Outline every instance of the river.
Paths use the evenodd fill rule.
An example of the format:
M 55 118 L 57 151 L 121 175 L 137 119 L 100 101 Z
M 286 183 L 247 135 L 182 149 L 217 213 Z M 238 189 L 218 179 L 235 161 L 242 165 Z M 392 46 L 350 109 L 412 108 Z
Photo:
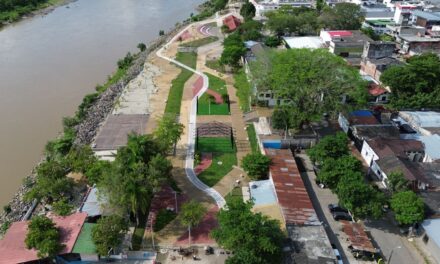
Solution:
M 109 74 L 115 70 L 117 60 L 130 51 L 134 52 L 138 43 L 142 42 L 147 43 L 157 37 L 160 29 L 167 30 L 188 17 L 203 0 L 80 0 L 67 6 L 60 7 L 45 16 L 37 16 L 6 27 L 0 31 L 0 200 L 0 206 L 6 204 L 17 190 L 24 177 L 29 174 L 41 157 L 45 142 L 56 137 L 61 129 L 61 117 L 72 115 L 81 101 L 84 95 L 93 91 L 96 84 L 104 82 Z

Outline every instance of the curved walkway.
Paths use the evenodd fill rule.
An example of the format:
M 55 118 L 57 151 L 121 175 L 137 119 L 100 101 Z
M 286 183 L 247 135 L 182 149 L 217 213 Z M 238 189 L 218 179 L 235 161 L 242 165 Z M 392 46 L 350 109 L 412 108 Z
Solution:
M 209 187 L 205 184 L 199 180 L 195 173 L 194 168 L 194 160 L 196 129 L 197 107 L 197 98 L 205 93 L 208 88 L 209 80 L 207 76 L 201 72 L 186 65 L 172 58 L 170 58 L 162 54 L 164 50 L 166 50 L 172 42 L 176 41 L 176 39 L 180 36 L 181 32 L 188 30 L 193 24 L 190 24 L 180 32 L 173 37 L 170 41 L 159 49 L 156 53 L 157 56 L 192 72 L 202 77 L 203 79 L 203 86 L 197 94 L 191 101 L 191 109 L 189 114 L 188 135 L 188 147 L 186 157 L 185 168 L 186 174 L 191 183 L 199 189 L 203 191 L 213 198 L 217 204 L 218 207 L 221 208 L 226 204 L 225 199 L 221 195 L 221 194 L 214 189 Z M 215 22 L 216 18 L 208 21 L 205 21 L 205 23 Z M 228 14 L 224 16 L 231 15 Z

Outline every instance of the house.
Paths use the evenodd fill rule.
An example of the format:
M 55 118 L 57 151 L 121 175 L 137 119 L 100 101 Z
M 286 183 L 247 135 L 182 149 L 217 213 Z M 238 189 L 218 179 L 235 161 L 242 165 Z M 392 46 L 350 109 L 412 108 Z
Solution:
M 419 7 L 413 4 L 397 3 L 395 6 L 394 22 L 398 25 L 400 25 L 404 26 L 410 24 L 412 17 L 412 13 Z
M 317 215 L 300 174 L 294 157 L 289 149 L 272 149 L 266 148 L 265 151 L 267 156 L 271 158 L 272 162 L 270 166 L 269 174 L 275 190 L 275 195 L 281 210 L 283 218 L 291 244 L 289 257 L 284 263 L 334 263 L 336 258 L 326 233 Z
M 430 12 L 418 10 L 417 10 L 413 12 L 413 14 L 415 18 L 415 25 L 423 27 L 427 29 L 432 29 L 433 26 L 439 26 L 440 24 L 440 12 Z
M 230 15 L 223 19 L 223 25 L 227 27 L 230 32 L 235 31 L 241 24 L 241 20 L 235 16 L 234 15 Z
M 440 112 L 430 111 L 399 111 L 398 118 L 405 122 L 421 135 L 426 136 L 430 136 L 436 134 L 440 134 Z
M 420 36 L 416 35 L 400 35 L 397 37 L 397 41 L 400 47 L 400 52 L 404 54 L 408 54 L 412 56 L 415 55 L 419 55 L 423 53 L 429 52 L 440 53 L 440 38 L 434 38 L 424 35 Z
M 266 12 L 271 11 L 275 11 L 282 7 L 282 6 L 299 7 L 307 7 L 311 8 L 315 5 L 315 1 L 313 0 L 251 0 L 250 2 L 255 6 L 256 12 L 256 18 L 259 19 L 263 18 Z
M 342 231 L 346 234 L 347 240 L 349 243 L 349 249 L 352 251 L 353 255 L 373 254 L 379 252 L 379 250 L 375 248 L 367 234 L 362 224 L 343 220 L 341 221 L 342 225 Z
M 389 102 L 389 98 L 390 94 L 389 91 L 384 88 L 378 84 L 377 84 L 373 82 L 369 84 L 368 89 L 369 99 L 369 103 L 376 104 L 385 104 Z
M 376 19 L 374 20 L 365 20 L 362 25 L 363 28 L 370 28 L 377 34 L 385 34 L 390 33 L 390 30 L 387 26 L 387 25 L 391 25 L 395 23 L 390 19 Z
M 422 142 L 415 140 L 387 139 L 382 138 L 377 138 L 372 140 L 364 141 L 361 152 L 361 156 L 370 167 L 369 172 L 375 174 L 386 188 L 388 185 L 387 181 L 389 173 L 401 171 L 410 183 L 412 188 L 415 190 L 428 188 L 429 182 L 418 167 L 418 163 L 422 161 L 425 154 L 424 146 Z
M 378 20 L 380 20 L 393 21 L 394 13 L 390 8 L 383 4 L 379 3 L 364 2 L 361 6 L 361 9 L 365 15 L 365 21 Z
M 424 236 L 423 234 L 422 240 L 425 245 L 426 249 L 430 252 L 431 256 L 434 257 L 437 262 L 440 263 L 440 218 L 436 218 L 438 219 L 427 219 L 422 222 L 422 226 L 424 231 Z
M 334 54 L 344 58 L 348 63 L 354 66 L 359 66 L 365 43 L 368 41 L 372 41 L 369 37 L 359 31 L 354 30 L 352 31 L 345 30 L 333 31 L 329 31 L 321 30 L 320 36 L 325 46 L 328 47 L 329 51 Z
M 33 250 L 27 249 L 25 243 L 29 221 L 13 222 L 0 242 L 0 264 L 21 263 L 33 263 L 40 259 L 37 255 L 37 251 Z M 76 213 L 65 217 L 55 216 L 49 216 L 54 222 L 56 226 L 60 231 L 61 240 L 60 241 L 65 246 L 59 254 L 60 255 L 71 253 L 78 238 L 87 215 L 86 213 Z
M 403 63 L 393 57 L 396 47 L 395 43 L 391 42 L 372 41 L 366 43 L 363 50 L 362 59 L 360 64 L 360 68 L 362 72 L 372 77 L 376 81 L 374 82 L 380 83 L 380 77 L 383 72 L 390 67 L 394 65 L 399 65 Z M 369 95 L 378 96 L 379 90 L 372 90 L 372 94 Z M 386 97 L 388 98 L 388 94 Z

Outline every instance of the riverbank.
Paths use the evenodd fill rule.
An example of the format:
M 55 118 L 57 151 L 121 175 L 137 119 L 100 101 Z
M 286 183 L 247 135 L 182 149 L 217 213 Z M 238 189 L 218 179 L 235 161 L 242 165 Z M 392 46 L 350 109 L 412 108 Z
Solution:
M 57 8 L 61 6 L 67 5 L 78 0 L 49 0 L 48 2 L 40 4 L 34 9 L 30 8 L 29 11 L 25 11 L 22 13 L 16 10 L 5 12 L 0 12 L 0 30 L 5 26 L 21 21 L 21 20 L 29 18 L 40 15 L 46 15 L 48 14 Z
M 188 24 L 188 21 L 185 22 L 176 24 L 174 28 L 171 29 L 162 36 L 160 36 L 148 44 L 146 49 L 136 55 L 136 58 L 123 76 L 111 85 L 104 84 L 102 87 L 108 86 L 86 110 L 85 118 L 75 127 L 76 133 L 74 144 L 79 145 L 87 145 L 91 144 L 96 135 L 106 118 L 112 111 L 122 92 L 127 85 L 141 74 L 147 64 L 148 66 L 147 57 L 165 43 L 181 29 Z M 32 187 L 35 182 L 36 168 L 45 159 L 44 155 L 41 160 L 24 180 L 17 192 L 9 203 L 5 206 L 0 214 L 0 235 L 2 227 L 7 227 L 8 223 L 24 220 L 24 216 L 29 217 L 32 215 L 29 211 L 35 209 L 35 202 L 31 202 L 25 201 L 24 196 Z M 62 134 L 57 139 L 64 137 L 66 135 Z M 38 206 L 38 208 L 44 208 L 44 206 Z M 39 213 L 35 211 L 34 214 Z

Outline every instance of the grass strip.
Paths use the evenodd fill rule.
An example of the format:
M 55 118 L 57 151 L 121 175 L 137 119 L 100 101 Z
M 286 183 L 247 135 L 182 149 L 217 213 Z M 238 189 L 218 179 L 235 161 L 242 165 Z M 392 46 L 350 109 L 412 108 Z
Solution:
M 247 131 L 249 140 L 251 147 L 253 153 L 256 153 L 260 151 L 257 139 L 257 137 L 254 125 L 252 124 L 251 124 L 247 126 Z
M 132 246 L 133 250 L 140 250 L 141 248 L 142 243 L 144 234 L 145 233 L 145 229 L 143 228 L 136 228 L 133 234 L 132 239 Z
M 228 106 L 227 100 L 228 95 L 225 81 L 215 76 L 208 73 L 204 73 L 209 77 L 209 89 L 214 91 L 218 93 L 223 97 L 224 103 L 219 104 L 215 103 L 215 99 L 212 96 L 205 92 L 198 100 L 198 115 L 230 115 L 229 107 Z
M 248 112 L 250 109 L 251 86 L 248 80 L 246 74 L 243 68 L 234 74 L 234 85 L 237 90 L 236 94 L 239 99 L 239 104 L 243 112 Z
M 178 115 L 180 112 L 182 97 L 185 83 L 188 81 L 193 74 L 193 72 L 182 68 L 180 74 L 172 81 L 172 85 L 169 92 L 168 99 L 166 104 L 165 113 Z M 197 54 L 193 52 L 178 52 L 177 55 L 176 60 L 192 68 L 196 67 Z
M 200 152 L 215 152 L 228 153 L 236 152 L 233 142 L 231 142 L 231 138 L 229 137 L 201 137 L 197 139 L 197 150 Z

